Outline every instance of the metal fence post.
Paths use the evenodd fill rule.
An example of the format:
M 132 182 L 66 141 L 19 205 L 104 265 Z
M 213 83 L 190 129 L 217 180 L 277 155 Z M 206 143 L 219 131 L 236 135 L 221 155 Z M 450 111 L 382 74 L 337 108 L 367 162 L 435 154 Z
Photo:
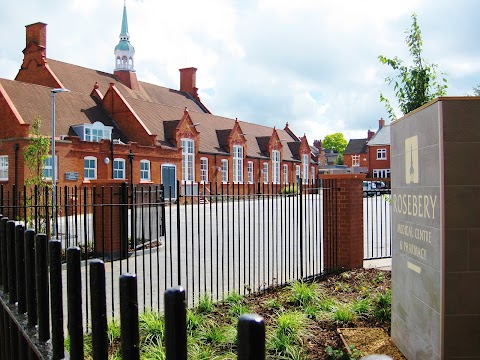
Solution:
M 128 256 L 128 246 L 129 248 L 128 239 L 128 185 L 126 182 L 122 182 L 120 189 L 120 228 L 121 226 L 120 235 L 120 258 L 125 260 Z M 132 201 L 133 199 L 133 195 L 134 187 L 132 183 Z M 135 239 L 131 238 L 134 243 L 133 248 L 135 248 Z M 132 217 L 133 215 L 134 207 L 132 204 Z
M 2 278 L 3 290 L 5 294 L 9 291 L 8 286 L 8 275 L 7 252 L 6 229 L 6 225 L 9 219 L 6 217 L 2 217 L 0 220 L 0 256 L 2 272 Z
M 8 264 L 8 277 L 9 299 L 9 303 L 14 305 L 17 301 L 16 273 L 16 267 L 15 244 L 15 221 L 9 220 L 6 227 L 7 239 L 7 252 L 8 256 L 7 260 Z
M 62 288 L 62 245 L 60 240 L 50 240 L 49 245 L 50 254 L 49 258 L 50 264 L 51 312 L 53 359 L 62 359 L 64 355 L 63 309 Z
M 135 360 L 139 360 L 139 328 L 138 309 L 137 286 L 137 279 L 135 274 L 126 273 L 120 276 L 120 311 L 121 333 L 121 351 L 122 359 Z
M 185 291 L 182 287 L 178 287 L 170 288 L 165 291 L 165 325 L 166 359 L 169 360 L 187 360 L 187 346 L 186 323 L 186 314 Z
M 37 307 L 36 294 L 35 271 L 35 234 L 34 230 L 30 229 L 25 232 L 25 263 L 26 285 L 26 301 L 28 322 L 28 326 L 32 327 L 37 324 Z
M 23 314 L 27 311 L 26 302 L 26 290 L 25 267 L 25 262 L 24 239 L 24 225 L 16 225 L 15 232 L 16 238 L 15 242 L 16 252 L 16 259 L 17 289 L 18 307 L 17 309 L 19 314 Z
M 37 302 L 38 328 L 38 337 L 40 341 L 45 342 L 50 339 L 49 308 L 49 290 L 48 275 L 47 252 L 47 238 L 46 234 L 37 234 L 35 241 L 35 263 Z
M 254 314 L 245 314 L 240 316 L 238 324 L 238 332 L 237 336 L 238 340 L 238 355 L 238 360 L 265 360 L 265 322 L 261 316 Z
M 70 336 L 70 359 L 74 360 L 78 359 L 80 360 L 84 358 L 83 349 L 83 332 L 82 301 L 81 278 L 81 251 L 79 247 L 74 246 L 67 249 L 67 292 L 68 314 L 68 329 Z
M 90 262 L 90 287 L 92 290 L 90 293 L 92 324 L 92 336 L 93 360 L 108 360 L 108 344 L 107 327 L 106 304 L 106 292 L 105 267 L 104 262 L 98 259 L 95 259 Z

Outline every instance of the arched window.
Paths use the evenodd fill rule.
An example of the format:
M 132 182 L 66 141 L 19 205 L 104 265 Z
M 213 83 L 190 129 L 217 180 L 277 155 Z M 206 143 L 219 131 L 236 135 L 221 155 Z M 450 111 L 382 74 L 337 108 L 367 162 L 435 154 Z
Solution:
M 189 181 L 194 181 L 194 173 L 195 155 L 195 151 L 194 140 L 186 138 L 182 139 L 181 138 L 182 158 L 182 180 L 186 182 Z
M 238 145 L 234 145 L 233 148 L 233 182 L 236 183 L 243 183 L 243 147 Z

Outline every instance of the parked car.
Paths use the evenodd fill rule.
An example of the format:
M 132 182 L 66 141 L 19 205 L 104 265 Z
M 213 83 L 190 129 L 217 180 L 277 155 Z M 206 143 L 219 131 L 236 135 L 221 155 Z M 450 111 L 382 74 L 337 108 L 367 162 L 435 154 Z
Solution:
M 378 191 L 380 188 L 381 184 L 377 184 L 381 182 L 369 181 L 363 181 L 363 197 L 371 197 L 375 195 L 379 195 L 381 193 Z

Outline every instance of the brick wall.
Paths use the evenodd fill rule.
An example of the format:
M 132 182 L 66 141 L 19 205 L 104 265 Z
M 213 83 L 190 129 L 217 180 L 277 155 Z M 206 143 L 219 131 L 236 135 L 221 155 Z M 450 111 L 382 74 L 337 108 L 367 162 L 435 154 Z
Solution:
M 331 197 L 324 194 L 324 260 L 325 268 L 329 270 L 346 270 L 363 267 L 363 254 L 364 250 L 363 246 L 363 190 L 362 183 L 366 175 L 362 174 L 338 174 L 334 175 L 321 175 L 321 178 L 327 181 L 333 181 L 333 185 L 335 189 L 332 195 L 335 199 L 332 204 Z

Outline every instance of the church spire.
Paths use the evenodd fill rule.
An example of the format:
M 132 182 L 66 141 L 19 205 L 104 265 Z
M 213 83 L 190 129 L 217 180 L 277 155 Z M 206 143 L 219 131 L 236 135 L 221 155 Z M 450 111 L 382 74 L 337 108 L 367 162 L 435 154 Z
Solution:
M 120 40 L 114 51 L 115 57 L 115 70 L 125 70 L 134 71 L 134 56 L 135 52 L 134 48 L 130 43 L 130 37 L 128 31 L 128 26 L 126 6 L 126 2 L 124 2 L 123 16 L 122 19 L 121 32 L 119 36 Z

